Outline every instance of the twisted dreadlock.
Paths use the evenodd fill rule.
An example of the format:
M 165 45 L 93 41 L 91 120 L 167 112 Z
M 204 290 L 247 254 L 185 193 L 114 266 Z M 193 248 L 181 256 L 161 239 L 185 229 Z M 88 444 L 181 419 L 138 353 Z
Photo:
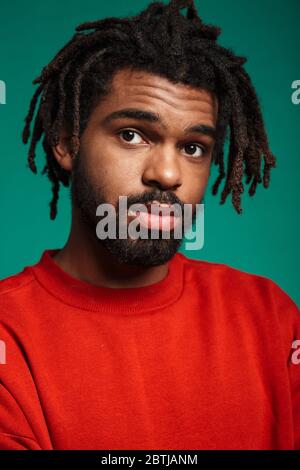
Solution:
M 42 172 L 47 174 L 52 186 L 53 197 L 50 203 L 50 219 L 56 218 L 60 185 L 69 186 L 70 174 L 60 167 L 53 154 L 52 147 L 58 144 L 61 130 L 66 126 L 70 132 L 71 154 L 77 155 L 80 145 L 80 137 L 87 123 L 90 113 L 101 97 L 109 93 L 114 73 L 127 66 L 158 74 L 175 83 L 183 83 L 208 90 L 216 94 L 219 104 L 217 128 L 217 139 L 211 160 L 219 167 L 219 175 L 212 188 L 212 193 L 216 195 L 222 179 L 226 177 L 220 203 L 224 204 L 228 195 L 232 193 L 232 203 L 237 212 L 241 213 L 241 195 L 244 191 L 243 178 L 245 172 L 246 184 L 250 184 L 249 195 L 254 196 L 257 184 L 262 183 L 266 189 L 269 185 L 271 167 L 276 167 L 276 159 L 270 151 L 258 99 L 249 76 L 243 67 L 247 58 L 237 56 L 230 50 L 216 43 L 221 28 L 204 24 L 198 16 L 193 0 L 171 0 L 168 5 L 154 1 L 138 15 L 125 18 L 108 18 L 79 25 L 73 37 L 56 55 L 32 83 L 39 84 L 32 98 L 22 137 L 26 145 L 30 136 L 30 127 L 40 95 L 40 101 L 34 122 L 28 156 L 28 166 L 36 174 L 35 153 L 37 144 L 44 133 L 43 146 L 46 156 L 46 164 Z M 230 133 L 227 168 L 225 172 L 224 145 Z M 179 12 L 182 8 L 187 8 L 186 17 Z M 260 169 L 264 158 L 263 177 Z

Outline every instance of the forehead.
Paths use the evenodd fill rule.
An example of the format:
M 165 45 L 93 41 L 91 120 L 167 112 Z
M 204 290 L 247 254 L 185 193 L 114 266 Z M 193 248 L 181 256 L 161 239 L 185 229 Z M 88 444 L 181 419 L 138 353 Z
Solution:
M 113 77 L 111 91 L 100 103 L 101 113 L 106 112 L 112 112 L 121 108 L 129 107 L 142 108 L 158 112 L 167 120 L 172 119 L 188 121 L 198 120 L 202 120 L 205 124 L 215 126 L 216 124 L 218 109 L 218 102 L 216 96 L 207 90 L 180 83 L 173 83 L 166 78 L 146 71 L 128 68 L 125 68 L 118 71 Z

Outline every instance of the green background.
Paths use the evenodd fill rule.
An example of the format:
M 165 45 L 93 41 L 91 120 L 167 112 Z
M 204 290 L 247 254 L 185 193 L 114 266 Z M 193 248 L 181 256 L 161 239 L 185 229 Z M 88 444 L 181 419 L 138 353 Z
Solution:
M 202 250 L 187 252 L 189 257 L 228 264 L 241 270 L 265 276 L 274 280 L 299 304 L 300 299 L 299 282 L 299 182 L 300 160 L 299 141 L 300 105 L 293 105 L 291 101 L 291 83 L 300 78 L 299 27 L 300 0 L 257 0 L 249 2 L 245 0 L 195 0 L 197 10 L 204 21 L 221 26 L 222 32 L 220 39 L 221 44 L 248 58 L 246 66 L 256 88 L 262 107 L 272 151 L 277 157 L 277 167 L 271 174 L 271 186 L 266 190 L 260 184 L 253 199 L 245 191 L 242 202 L 243 214 L 239 216 L 234 210 L 229 196 L 225 205 L 219 205 L 222 182 L 217 196 L 211 196 L 211 187 L 217 175 L 215 166 L 208 185 L 205 200 L 205 243 Z M 68 235 L 70 226 L 70 206 L 68 189 L 61 188 L 57 220 L 49 221 L 50 184 L 45 176 L 32 174 L 27 167 L 27 148 L 21 143 L 21 136 L 24 120 L 34 88 L 32 81 L 60 48 L 73 35 L 75 26 L 82 22 L 112 16 L 125 16 L 137 13 L 149 4 L 148 0 L 129 1 L 113 0 L 109 2 L 71 0 L 44 2 L 30 0 L 9 2 L 5 0 L 1 2 L 0 26 L 0 79 L 7 83 L 7 103 L 0 106 L 0 139 L 1 159 L 0 182 L 1 235 L 0 254 L 0 278 L 19 272 L 24 266 L 37 262 L 45 249 L 63 247 Z M 40 173 L 44 165 L 43 154 L 40 146 L 36 161 Z

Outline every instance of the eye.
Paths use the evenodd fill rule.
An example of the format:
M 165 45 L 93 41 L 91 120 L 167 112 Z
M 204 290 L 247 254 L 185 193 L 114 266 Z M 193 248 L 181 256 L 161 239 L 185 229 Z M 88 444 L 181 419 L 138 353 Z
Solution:
M 202 146 L 198 144 L 194 143 L 190 144 L 188 144 L 184 146 L 185 151 L 186 149 L 186 154 L 194 158 L 198 158 L 204 156 L 206 149 Z
M 133 130 L 129 129 L 126 129 L 119 132 L 118 131 L 118 135 L 123 136 L 122 139 L 123 140 L 126 142 L 134 144 L 138 144 L 142 142 L 143 140 L 139 133 Z M 138 137 L 133 137 L 136 136 Z

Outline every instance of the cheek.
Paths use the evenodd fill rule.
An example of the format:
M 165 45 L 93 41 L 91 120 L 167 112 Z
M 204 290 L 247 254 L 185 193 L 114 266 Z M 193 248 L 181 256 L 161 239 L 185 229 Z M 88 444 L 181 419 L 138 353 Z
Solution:
M 189 164 L 188 168 L 185 169 L 185 175 L 183 179 L 184 183 L 184 188 L 182 188 L 182 198 L 183 200 L 193 204 L 199 203 L 203 196 L 208 182 L 209 177 L 210 167 L 209 162 L 203 162 L 203 165 L 193 165 Z
M 127 195 L 139 189 L 139 182 L 141 178 L 142 166 L 142 158 L 137 158 L 140 156 L 129 151 L 113 145 L 104 139 L 92 140 L 91 138 L 86 142 L 85 149 L 85 156 L 89 174 L 93 185 L 96 189 L 101 187 L 105 194 L 105 198 L 110 201 L 117 201 L 120 195 Z

